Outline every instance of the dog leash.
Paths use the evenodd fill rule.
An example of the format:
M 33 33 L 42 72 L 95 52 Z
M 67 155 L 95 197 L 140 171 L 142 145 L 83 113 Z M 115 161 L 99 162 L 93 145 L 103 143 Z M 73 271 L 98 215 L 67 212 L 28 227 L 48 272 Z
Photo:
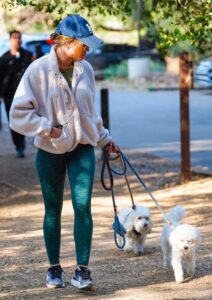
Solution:
M 103 151 L 103 162 L 101 172 L 101 182 L 104 189 L 108 191 L 111 191 L 113 207 L 114 211 L 114 222 L 112 226 L 114 230 L 114 240 L 116 245 L 118 249 L 123 249 L 125 245 L 125 237 L 126 231 L 124 227 L 120 222 L 118 217 L 117 206 L 115 200 L 114 190 L 113 188 L 114 184 L 113 177 L 113 173 L 121 176 L 122 174 L 123 176 L 126 171 L 126 163 L 124 166 L 123 172 L 118 172 L 115 170 L 111 168 L 110 163 L 111 160 L 116 160 L 119 156 L 118 154 L 115 158 L 111 158 L 109 153 L 105 148 Z M 106 185 L 104 178 L 106 168 L 109 176 L 109 185 Z M 118 242 L 118 236 L 116 235 L 120 235 L 121 243 Z
M 130 189 L 130 185 L 126 174 L 127 173 L 126 170 L 127 170 L 126 163 L 124 163 L 124 161 L 122 157 L 123 156 L 118 155 L 120 159 L 121 164 L 122 166 L 125 179 L 127 185 L 131 200 L 132 204 L 132 209 L 135 210 L 136 206 L 134 200 L 131 188 Z
M 131 164 L 124 153 L 122 151 L 118 151 L 119 155 L 121 156 L 123 161 L 125 161 L 126 165 L 128 165 L 133 172 L 137 178 L 138 180 L 144 188 L 151 198 L 157 207 L 160 211 L 163 216 L 165 221 L 170 225 L 171 225 L 171 221 L 168 219 L 167 215 L 166 215 L 161 207 L 158 202 L 148 188 L 145 183 L 141 178 L 137 172 Z
M 116 157 L 112 159 L 110 156 L 109 152 L 105 149 L 104 148 L 103 157 L 103 162 L 101 174 L 101 183 L 105 190 L 110 191 L 111 191 L 114 211 L 115 219 L 113 226 L 112 226 L 114 230 L 114 238 L 116 246 L 120 249 L 123 249 L 125 245 L 125 237 L 124 235 L 126 232 L 125 228 L 123 227 L 118 218 L 117 207 L 115 201 L 115 199 L 113 187 L 113 173 L 117 175 L 124 175 L 125 177 L 130 194 L 133 205 L 133 210 L 136 207 L 133 200 L 132 194 L 126 174 L 127 169 L 127 165 L 130 168 L 139 181 L 151 198 L 152 200 L 163 216 L 164 219 L 167 224 L 172 227 L 171 221 L 168 218 L 159 204 L 146 185 L 137 172 L 131 164 L 124 153 L 120 150 L 117 151 L 117 155 Z M 115 160 L 118 158 L 120 158 L 123 171 L 119 172 L 111 168 L 110 164 L 110 160 Z M 105 183 L 104 179 L 104 175 L 106 167 L 108 172 L 109 176 L 110 185 L 108 187 Z M 122 245 L 118 244 L 117 239 L 117 234 L 119 234 L 122 239 Z

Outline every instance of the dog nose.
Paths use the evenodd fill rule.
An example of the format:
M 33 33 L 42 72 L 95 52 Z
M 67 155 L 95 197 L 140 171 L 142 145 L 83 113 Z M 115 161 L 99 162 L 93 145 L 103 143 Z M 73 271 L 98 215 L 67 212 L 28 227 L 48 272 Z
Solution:
M 149 225 L 145 223 L 144 226 L 145 227 L 147 227 Z
M 188 247 L 186 246 L 185 245 L 184 250 L 188 250 Z

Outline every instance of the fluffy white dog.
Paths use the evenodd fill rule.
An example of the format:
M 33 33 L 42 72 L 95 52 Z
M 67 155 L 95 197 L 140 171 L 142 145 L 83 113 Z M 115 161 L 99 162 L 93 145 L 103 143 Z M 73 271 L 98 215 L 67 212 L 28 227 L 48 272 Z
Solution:
M 151 214 L 149 208 L 137 205 L 135 209 L 129 208 L 124 208 L 119 212 L 118 217 L 120 222 L 124 227 L 126 230 L 126 245 L 125 243 L 124 251 L 128 252 L 132 251 L 137 255 L 144 253 L 144 245 L 146 238 L 147 235 L 151 233 L 152 227 L 153 225 L 151 221 Z
M 161 247 L 163 252 L 164 260 L 164 266 L 167 267 L 171 264 L 173 268 L 176 282 L 179 283 L 183 282 L 184 278 L 184 272 L 189 276 L 193 276 L 195 271 L 195 262 L 196 250 L 199 245 L 201 241 L 200 234 L 199 230 L 194 226 L 187 224 L 179 224 L 180 220 L 185 216 L 185 209 L 181 206 L 177 205 L 166 215 L 173 224 L 173 229 L 169 225 L 165 225 L 161 234 Z

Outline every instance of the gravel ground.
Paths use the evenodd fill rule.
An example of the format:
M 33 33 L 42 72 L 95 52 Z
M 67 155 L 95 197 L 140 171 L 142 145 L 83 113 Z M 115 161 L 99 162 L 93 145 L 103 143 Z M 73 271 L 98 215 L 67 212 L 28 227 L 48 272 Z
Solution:
M 100 153 L 97 153 L 97 164 L 95 182 L 93 193 L 92 208 L 94 220 L 94 229 L 93 244 L 90 265 L 93 277 L 96 279 L 98 290 L 92 294 L 80 293 L 73 288 L 69 282 L 75 266 L 74 242 L 72 233 L 73 221 L 73 212 L 67 183 L 65 188 L 62 224 L 61 262 L 65 272 L 65 280 L 68 286 L 64 289 L 50 290 L 45 288 L 45 274 L 48 266 L 44 246 L 42 234 L 43 204 L 37 176 L 34 167 L 34 150 L 31 144 L 31 140 L 28 140 L 28 150 L 26 159 L 15 159 L 13 151 L 0 152 L 0 254 L 0 299 L 107 299 L 178 300 L 182 299 L 191 300 L 212 300 L 212 239 L 211 235 L 212 223 L 212 177 L 193 176 L 191 182 L 181 185 L 179 175 L 179 166 L 161 159 L 140 152 L 125 150 L 131 162 L 136 168 L 154 195 L 166 212 L 173 206 L 177 204 L 184 205 L 187 211 L 185 222 L 196 225 L 200 229 L 202 237 L 202 243 L 198 250 L 196 274 L 194 278 L 182 284 L 175 284 L 173 273 L 171 269 L 167 270 L 162 267 L 162 256 L 159 243 L 160 234 L 163 224 L 162 216 L 149 197 L 130 173 L 128 175 L 133 191 L 136 203 L 146 205 L 151 208 L 154 226 L 152 234 L 147 238 L 145 254 L 137 257 L 132 254 L 125 254 L 121 251 L 117 250 L 114 244 L 111 226 L 113 222 L 113 212 L 110 194 L 102 189 L 100 182 L 100 172 L 101 166 Z M 123 178 L 115 178 L 115 188 L 118 208 L 130 206 L 130 199 Z

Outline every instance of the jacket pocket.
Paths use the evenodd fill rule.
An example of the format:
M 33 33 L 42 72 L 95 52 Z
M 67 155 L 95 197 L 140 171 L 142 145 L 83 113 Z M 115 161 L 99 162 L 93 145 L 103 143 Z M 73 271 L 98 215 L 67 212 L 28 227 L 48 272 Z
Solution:
M 72 151 L 76 146 L 77 144 L 76 139 L 76 135 L 73 124 L 71 123 L 64 125 L 62 129 L 62 133 L 60 137 L 58 138 L 52 138 L 50 139 L 53 146 L 57 151 L 59 153 L 64 153 Z

